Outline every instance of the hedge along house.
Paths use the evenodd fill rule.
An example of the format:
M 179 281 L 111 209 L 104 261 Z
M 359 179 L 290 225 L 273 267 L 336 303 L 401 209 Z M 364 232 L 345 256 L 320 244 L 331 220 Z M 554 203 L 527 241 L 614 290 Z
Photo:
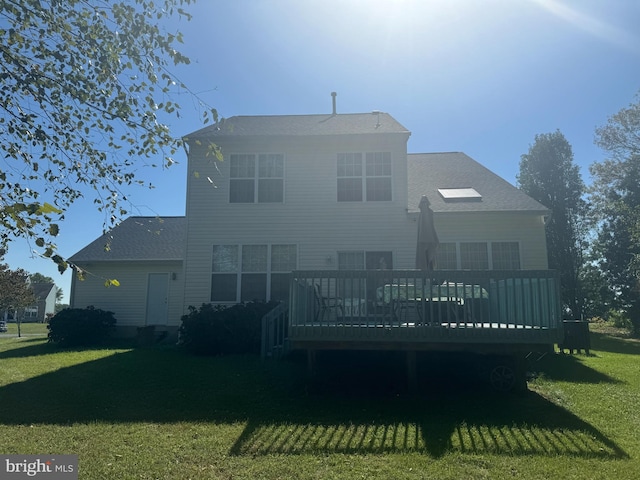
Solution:
M 92 305 L 115 312 L 119 327 L 132 328 L 152 324 L 176 328 L 189 307 L 209 303 L 228 305 L 251 300 L 287 300 L 291 270 L 352 270 L 413 269 L 415 265 L 418 208 L 422 194 L 429 198 L 441 244 L 436 265 L 442 269 L 547 269 L 544 219 L 548 212 L 543 206 L 462 153 L 406 154 L 410 132 L 388 113 L 336 114 L 323 115 L 247 116 L 232 117 L 188 135 L 188 165 L 186 217 L 158 219 L 133 217 L 73 256 L 69 261 L 90 273 L 84 283 L 74 278 L 71 295 L 72 307 Z M 215 144 L 224 156 L 223 162 L 208 154 L 210 144 Z M 104 288 L 104 279 L 117 278 L 121 287 Z M 167 298 L 167 307 L 156 310 L 162 298 Z

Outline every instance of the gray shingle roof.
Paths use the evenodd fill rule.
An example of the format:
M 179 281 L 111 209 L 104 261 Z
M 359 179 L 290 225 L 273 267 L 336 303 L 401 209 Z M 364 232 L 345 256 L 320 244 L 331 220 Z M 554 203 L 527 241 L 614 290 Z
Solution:
M 69 258 L 70 262 L 139 260 L 143 261 L 158 260 L 183 260 L 186 241 L 186 217 L 141 217 L 137 216 L 128 218 L 110 231 L 103 235 Z
M 511 211 L 528 211 L 541 214 L 548 213 L 548 209 L 538 202 L 465 154 L 460 152 L 408 154 L 408 207 L 410 211 L 418 211 L 418 206 L 422 195 L 426 195 L 431 203 L 431 207 L 434 212 Z M 483 196 L 481 200 L 470 201 L 456 200 L 445 201 L 437 190 L 444 188 L 470 188 L 474 189 Z
M 346 114 L 285 115 L 277 116 L 234 116 L 226 119 L 185 136 L 186 139 L 207 138 L 225 136 L 295 136 L 318 135 L 341 135 L 387 133 L 403 133 L 407 134 L 411 133 L 388 113 L 374 113 Z
M 46 299 L 50 292 L 56 285 L 52 283 L 32 283 L 31 288 L 37 301 L 40 301 Z

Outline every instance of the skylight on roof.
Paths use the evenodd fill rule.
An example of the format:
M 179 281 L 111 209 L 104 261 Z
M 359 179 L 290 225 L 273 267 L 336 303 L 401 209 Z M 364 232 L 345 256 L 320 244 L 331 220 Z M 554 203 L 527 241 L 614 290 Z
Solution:
M 482 199 L 482 195 L 473 188 L 442 188 L 437 190 L 445 201 L 458 201 L 471 200 L 478 201 Z

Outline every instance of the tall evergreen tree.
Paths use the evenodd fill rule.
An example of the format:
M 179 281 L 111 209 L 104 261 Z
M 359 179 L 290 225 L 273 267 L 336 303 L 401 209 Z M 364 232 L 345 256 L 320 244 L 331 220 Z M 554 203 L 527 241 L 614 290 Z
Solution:
M 631 321 L 635 335 L 640 334 L 640 156 L 633 156 L 626 160 L 607 160 L 601 163 L 596 163 L 591 166 L 591 172 L 594 179 L 591 192 L 591 196 L 598 227 L 597 237 L 593 248 L 598 257 L 598 263 L 616 300 L 615 307 L 625 312 Z
M 585 225 L 586 203 L 583 198 L 585 187 L 580 175 L 579 168 L 574 162 L 572 148 L 562 133 L 558 129 L 556 132 L 536 135 L 534 144 L 530 146 L 528 153 L 521 156 L 520 171 L 517 180 L 520 188 L 552 211 L 547 223 L 546 233 L 549 268 L 560 271 L 562 299 L 566 307 L 570 309 L 574 318 L 579 318 L 583 311 L 583 297 L 580 285 L 580 275 L 584 262 L 584 252 L 586 248 L 586 229 Z
M 594 249 L 599 256 L 599 265 L 616 302 L 615 306 L 626 314 L 632 323 L 634 335 L 640 335 L 640 97 L 636 97 L 636 102 L 621 110 L 609 118 L 607 124 L 596 129 L 596 143 L 610 154 L 611 158 L 599 163 L 592 164 L 590 170 L 594 180 L 591 190 L 591 197 L 594 208 L 594 217 L 598 227 L 597 236 Z

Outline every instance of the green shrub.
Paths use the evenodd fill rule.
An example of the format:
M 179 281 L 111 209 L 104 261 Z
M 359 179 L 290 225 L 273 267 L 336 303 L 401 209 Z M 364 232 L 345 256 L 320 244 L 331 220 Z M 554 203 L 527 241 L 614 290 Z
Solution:
M 621 328 L 631 330 L 633 326 L 631 321 L 623 312 L 616 310 L 611 310 L 609 313 L 609 319 L 613 325 L 613 326 L 617 328 Z
M 204 304 L 198 309 L 192 306 L 188 307 L 190 312 L 182 317 L 182 324 L 179 330 L 179 344 L 185 347 L 191 353 L 201 355 L 214 355 L 244 353 L 259 353 L 261 337 L 261 320 L 263 316 L 275 307 L 279 303 L 273 302 L 251 302 L 227 307 Z
M 90 306 L 84 309 L 74 308 L 68 308 L 61 311 L 51 318 L 47 327 L 49 331 L 48 338 L 49 342 L 53 342 L 65 347 L 88 346 L 100 345 L 106 341 L 115 328 L 116 319 L 114 317 L 112 312 L 106 311 Z

